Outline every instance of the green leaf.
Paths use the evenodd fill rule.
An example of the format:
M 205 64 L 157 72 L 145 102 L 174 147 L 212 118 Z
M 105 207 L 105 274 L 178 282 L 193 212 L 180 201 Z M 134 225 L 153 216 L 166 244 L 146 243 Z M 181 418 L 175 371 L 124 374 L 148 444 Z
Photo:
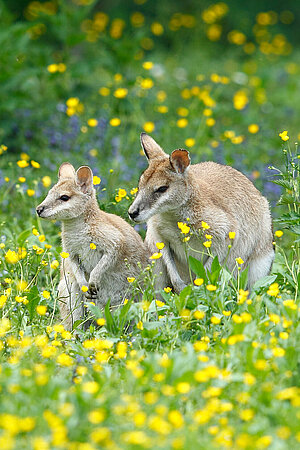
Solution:
M 22 245 L 31 234 L 32 233 L 32 229 L 31 228 L 26 230 L 25 230 L 21 232 L 17 238 L 17 242 L 21 247 Z
M 33 286 L 28 294 L 26 294 L 27 296 L 28 301 L 29 301 L 26 306 L 29 313 L 29 316 L 31 322 L 36 314 L 36 306 L 39 304 L 40 300 L 40 295 L 37 286 Z
M 273 283 L 274 283 L 277 277 L 277 275 L 268 275 L 270 276 L 266 276 L 260 279 L 252 286 L 252 290 L 255 291 L 261 290 L 263 288 L 268 287 Z
M 272 180 L 272 183 L 276 184 L 285 188 L 286 189 L 287 189 L 291 190 L 292 188 L 292 183 L 287 180 Z
M 207 275 L 204 267 L 202 262 L 191 256 L 189 256 L 189 263 L 192 271 L 194 272 L 196 276 L 203 279 L 205 281 L 203 282 L 207 282 Z
M 119 318 L 118 323 L 119 327 L 119 331 L 122 332 L 126 323 L 129 319 L 127 318 L 131 305 L 133 302 L 133 300 L 129 300 L 126 304 L 122 306 L 119 314 Z
M 218 280 L 221 269 L 221 267 L 218 260 L 218 257 L 216 256 L 213 261 L 212 263 L 210 272 L 208 274 L 211 284 L 216 284 L 217 280 Z
M 248 282 L 248 275 L 249 267 L 248 267 L 240 273 L 240 288 L 244 290 L 246 290 Z
M 105 306 L 105 310 L 106 326 L 108 331 L 114 334 L 116 334 L 117 330 L 117 327 L 114 319 L 111 313 L 110 308 L 110 299 L 109 299 Z

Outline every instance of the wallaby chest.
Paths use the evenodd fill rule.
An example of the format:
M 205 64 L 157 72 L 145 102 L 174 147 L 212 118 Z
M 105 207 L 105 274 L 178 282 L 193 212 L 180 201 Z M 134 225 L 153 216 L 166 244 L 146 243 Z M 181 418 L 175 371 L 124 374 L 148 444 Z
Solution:
M 95 243 L 93 238 L 88 234 L 86 230 L 75 229 L 71 232 L 69 230 L 63 234 L 63 247 L 65 251 L 69 253 L 71 258 L 73 258 L 77 260 L 84 271 L 89 274 L 97 264 L 103 255 L 103 251 Z M 95 244 L 97 248 L 91 248 L 91 244 Z

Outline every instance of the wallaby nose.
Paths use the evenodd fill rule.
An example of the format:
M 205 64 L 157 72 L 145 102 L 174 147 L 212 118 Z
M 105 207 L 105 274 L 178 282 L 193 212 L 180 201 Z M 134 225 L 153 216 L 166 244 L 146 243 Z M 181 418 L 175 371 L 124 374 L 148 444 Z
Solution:
M 36 209 L 36 211 L 39 217 L 41 215 L 45 208 L 44 206 L 38 206 Z
M 139 210 L 138 208 L 132 212 L 128 212 L 129 215 L 132 220 L 134 220 L 139 214 Z

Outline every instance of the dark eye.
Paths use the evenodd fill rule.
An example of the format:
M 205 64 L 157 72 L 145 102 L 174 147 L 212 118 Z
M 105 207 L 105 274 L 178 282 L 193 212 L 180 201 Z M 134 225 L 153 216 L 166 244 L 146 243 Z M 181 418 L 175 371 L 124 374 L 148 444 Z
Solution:
M 62 195 L 59 199 L 63 201 L 67 201 L 71 198 L 67 195 Z
M 162 186 L 158 188 L 155 192 L 156 193 L 163 193 L 167 191 L 165 190 L 167 190 L 169 186 Z

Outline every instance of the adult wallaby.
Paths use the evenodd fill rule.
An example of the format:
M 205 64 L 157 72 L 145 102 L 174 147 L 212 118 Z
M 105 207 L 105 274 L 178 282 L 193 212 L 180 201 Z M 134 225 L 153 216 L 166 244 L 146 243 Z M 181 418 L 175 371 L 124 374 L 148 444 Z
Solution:
M 130 295 L 130 286 L 127 277 L 136 277 L 147 263 L 147 254 L 146 247 L 138 233 L 123 219 L 113 214 L 106 213 L 99 208 L 94 187 L 92 170 L 87 166 L 80 167 L 76 173 L 73 166 L 69 163 L 64 163 L 60 166 L 58 182 L 50 190 L 46 198 L 36 209 L 37 213 L 41 218 L 50 219 L 56 219 L 62 221 L 62 243 L 63 251 L 69 253 L 69 257 L 62 260 L 59 288 L 60 312 L 67 329 L 71 329 L 75 321 L 84 318 L 84 298 L 93 299 L 97 306 L 103 307 L 110 298 L 111 305 L 119 305 L 126 295 Z M 88 290 L 85 295 L 81 290 L 82 286 L 87 286 Z
M 248 278 L 249 288 L 261 277 L 267 275 L 270 271 L 274 257 L 272 223 L 268 202 L 254 186 L 248 178 L 234 168 L 212 162 L 207 162 L 191 165 L 188 151 L 180 149 L 174 150 L 170 156 L 165 153 L 155 140 L 145 133 L 141 133 L 141 143 L 149 165 L 140 178 L 138 194 L 129 210 L 129 216 L 136 222 L 147 222 L 146 242 L 152 252 L 156 251 L 155 243 L 161 241 L 165 243 L 161 259 L 156 261 L 156 269 L 160 288 L 171 284 L 176 292 L 180 292 L 190 280 L 186 250 L 177 222 L 186 222 L 193 232 L 188 243 L 188 254 L 198 259 L 205 249 L 199 235 L 204 221 L 209 227 L 207 232 L 211 237 L 211 254 L 217 255 L 221 264 L 225 262 L 230 270 L 234 270 L 237 264 L 235 259 L 240 257 L 244 262 L 240 268 L 249 267 Z M 203 260 L 205 267 L 210 268 L 212 258 L 204 255 Z M 229 232 L 235 232 L 235 238 L 230 241 Z M 233 245 L 228 255 L 228 244 Z

